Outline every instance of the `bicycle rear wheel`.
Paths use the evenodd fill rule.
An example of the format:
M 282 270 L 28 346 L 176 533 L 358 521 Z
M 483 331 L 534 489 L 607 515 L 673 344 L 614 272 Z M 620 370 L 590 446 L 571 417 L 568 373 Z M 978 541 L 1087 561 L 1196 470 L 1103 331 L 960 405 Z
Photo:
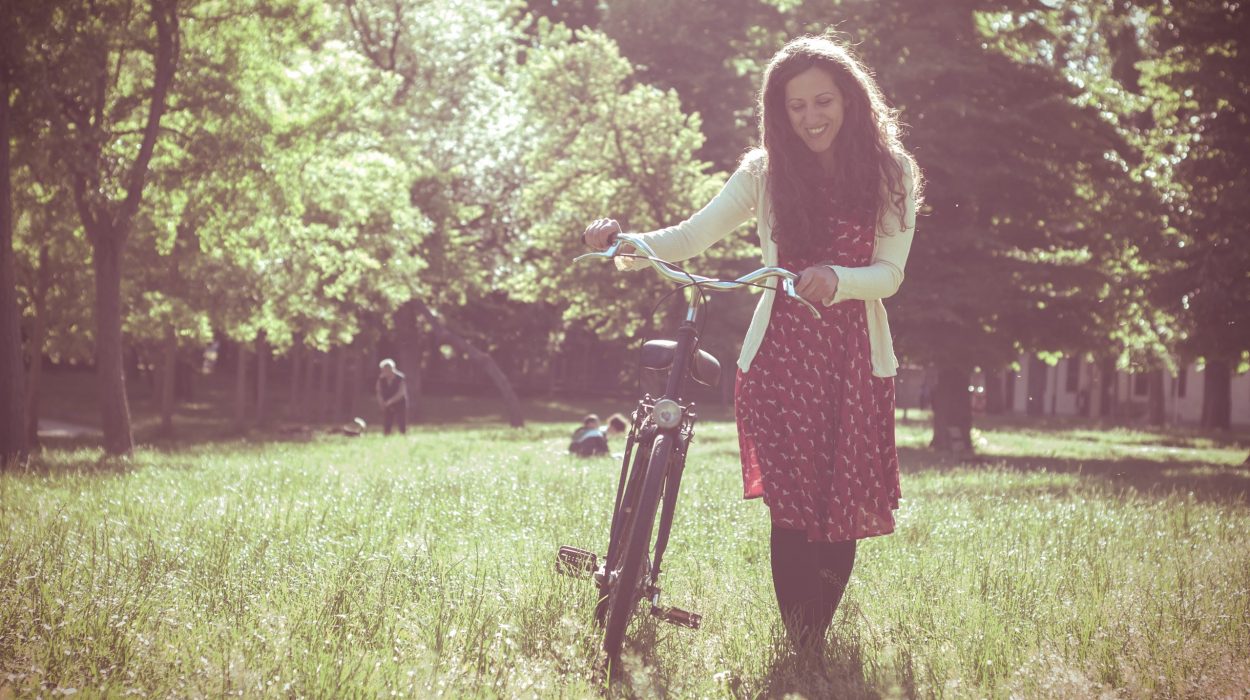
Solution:
M 670 457 L 673 453 L 674 441 L 670 435 L 658 435 L 656 439 L 647 468 L 642 490 L 637 500 L 631 504 L 622 504 L 622 508 L 629 508 L 622 532 L 624 538 L 616 580 L 608 594 L 604 648 L 610 660 L 618 659 L 625 633 L 637 603 L 645 594 L 645 584 L 648 576 L 647 565 L 654 522 Z

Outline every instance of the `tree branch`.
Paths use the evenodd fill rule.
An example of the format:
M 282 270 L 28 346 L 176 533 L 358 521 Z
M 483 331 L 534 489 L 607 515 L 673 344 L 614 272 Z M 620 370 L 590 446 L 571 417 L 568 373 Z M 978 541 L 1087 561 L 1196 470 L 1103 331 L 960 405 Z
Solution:
M 180 45 L 177 0 L 151 0 L 151 9 L 157 32 L 157 48 L 155 58 L 155 73 L 147 123 L 139 152 L 129 174 L 126 197 L 118 214 L 117 223 L 128 221 L 137 212 L 142 196 L 146 176 L 160 130 L 160 120 L 164 112 L 175 75 L 179 56 Z
M 438 342 L 444 342 L 451 345 L 473 361 L 481 365 L 484 370 L 502 394 L 508 409 L 510 424 L 514 427 L 523 427 L 524 419 L 521 413 L 518 399 L 510 383 L 502 371 L 489 354 L 479 349 L 464 337 L 451 330 L 444 321 L 434 314 L 430 308 L 421 299 L 412 299 L 411 303 L 417 311 L 430 325 Z
M 371 27 L 364 15 L 363 10 L 359 10 L 355 0 L 346 0 L 345 4 L 348 12 L 349 22 L 360 39 L 361 48 L 366 57 L 379 68 L 386 68 L 375 51 L 375 41 Z

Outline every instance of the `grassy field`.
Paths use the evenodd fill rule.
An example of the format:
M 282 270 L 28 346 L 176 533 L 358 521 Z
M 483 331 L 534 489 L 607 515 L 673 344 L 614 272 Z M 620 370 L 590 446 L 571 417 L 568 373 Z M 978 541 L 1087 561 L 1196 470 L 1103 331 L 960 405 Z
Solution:
M 594 671 L 600 637 L 592 621 L 592 585 L 555 574 L 552 560 L 560 543 L 602 550 L 617 466 L 610 460 L 573 461 L 563 454 L 575 407 L 553 404 L 531 406 L 543 421 L 515 431 L 492 424 L 482 402 L 446 401 L 439 412 L 457 421 L 420 426 L 403 438 L 315 436 L 303 441 L 191 441 L 142 448 L 131 463 L 103 461 L 93 448 L 50 447 L 28 472 L 0 477 L 0 698 L 41 695 L 315 697 L 854 697 L 1250 697 L 1250 510 L 1246 436 L 1224 439 L 1179 431 L 1096 430 L 1066 423 L 996 423 L 980 429 L 977 459 L 939 458 L 924 450 L 925 425 L 900 425 L 904 498 L 895 535 L 865 541 L 825 657 L 797 659 L 783 645 L 769 578 L 766 511 L 760 502 L 741 502 L 734 425 L 720 420 L 701 424 L 685 480 L 665 574 L 665 602 L 704 613 L 704 629 L 692 631 L 646 621 L 636 626 L 623 677 L 609 685 Z

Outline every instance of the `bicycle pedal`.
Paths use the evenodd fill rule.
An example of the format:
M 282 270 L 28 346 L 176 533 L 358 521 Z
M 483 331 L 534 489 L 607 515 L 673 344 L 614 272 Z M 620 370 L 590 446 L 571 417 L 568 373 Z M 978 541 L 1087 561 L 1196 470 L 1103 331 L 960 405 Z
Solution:
M 672 607 L 665 608 L 653 606 L 651 610 L 652 615 L 672 624 L 692 629 L 700 629 L 702 618 L 700 614 L 687 611 Z
M 579 578 L 586 578 L 595 572 L 598 568 L 598 557 L 595 553 L 578 548 L 567 546 L 561 546 L 558 551 L 556 567 L 558 573 Z

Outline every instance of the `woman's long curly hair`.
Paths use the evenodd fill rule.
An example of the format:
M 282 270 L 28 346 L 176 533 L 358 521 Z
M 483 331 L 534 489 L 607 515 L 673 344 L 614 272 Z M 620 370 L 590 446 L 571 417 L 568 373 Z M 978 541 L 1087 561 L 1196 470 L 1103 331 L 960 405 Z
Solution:
M 858 223 L 881 222 L 890 207 L 903 212 L 907 195 L 901 159 L 910 163 L 915 191 L 919 193 L 919 171 L 899 140 L 899 127 L 895 112 L 887 105 L 882 92 L 862 62 L 844 45 L 828 37 L 805 36 L 790 41 L 772 58 L 765 72 L 759 99 L 761 143 L 767 154 L 767 179 L 774 222 L 774 240 L 787 252 L 801 254 L 815 250 L 830 214 Z M 837 154 L 833 174 L 824 173 L 817 159 L 791 125 L 784 98 L 787 82 L 811 68 L 819 68 L 831 76 L 843 95 L 843 122 L 833 144 Z

